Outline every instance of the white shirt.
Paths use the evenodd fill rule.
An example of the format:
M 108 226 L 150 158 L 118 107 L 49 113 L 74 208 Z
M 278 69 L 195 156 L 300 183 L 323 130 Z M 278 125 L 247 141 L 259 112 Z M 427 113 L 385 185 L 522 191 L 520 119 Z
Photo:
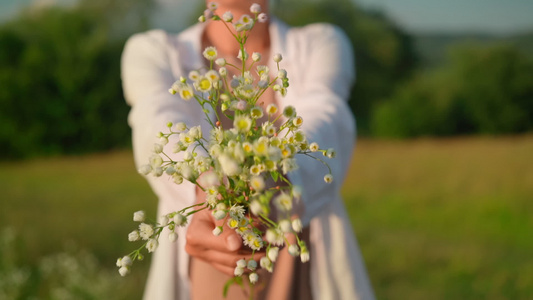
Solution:
M 281 53 L 284 58 L 280 66 L 287 70 L 290 81 L 287 96 L 276 99 L 281 107 L 292 104 L 304 121 L 302 128 L 310 142 L 316 142 L 323 148 L 334 148 L 337 152 L 337 158 L 328 160 L 334 179 L 333 184 L 326 184 L 323 179 L 328 169 L 320 163 L 304 156 L 297 156 L 299 169 L 289 174 L 291 182 L 302 187 L 302 199 L 305 211 L 301 217 L 304 224 L 310 226 L 311 279 L 313 299 L 375 299 L 367 276 L 365 267 L 339 192 L 346 173 L 354 147 L 355 129 L 354 119 L 346 102 L 355 76 L 351 46 L 342 31 L 328 24 L 314 24 L 299 28 L 292 28 L 274 19 L 269 28 L 272 54 Z M 203 67 L 201 39 L 205 24 L 198 24 L 177 35 L 170 35 L 160 29 L 134 35 L 127 41 L 122 58 L 122 78 L 125 97 L 131 108 L 128 121 L 132 128 L 134 156 L 137 166 L 147 163 L 157 132 L 165 131 L 167 122 L 184 122 L 190 126 L 201 125 L 206 137 L 209 127 L 199 105 L 193 101 L 187 102 L 167 91 L 173 82 L 181 76 L 187 77 L 188 71 Z M 180 228 L 178 242 L 170 243 L 163 233 L 158 249 L 154 255 L 144 297 L 150 300 L 189 299 L 188 256 L 185 250 L 185 228 Z M 149 175 L 147 179 L 159 199 L 158 215 L 166 214 L 192 204 L 195 200 L 195 186 L 187 181 L 178 186 L 165 176 L 158 178 Z M 171 141 L 164 151 L 171 154 Z M 272 64 L 271 70 L 277 70 Z

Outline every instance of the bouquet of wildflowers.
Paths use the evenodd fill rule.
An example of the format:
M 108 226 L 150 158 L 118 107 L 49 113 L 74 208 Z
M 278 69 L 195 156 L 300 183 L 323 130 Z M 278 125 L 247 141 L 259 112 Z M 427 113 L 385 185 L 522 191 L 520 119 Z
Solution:
M 219 58 L 215 47 L 207 47 L 202 55 L 209 61 L 209 69 L 204 72 L 197 70 L 191 72 L 187 78 L 181 78 L 173 84 L 169 91 L 180 96 L 183 101 L 196 101 L 202 108 L 211 127 L 210 136 L 204 138 L 200 126 L 189 127 L 186 123 L 168 124 L 168 131 L 159 133 L 159 143 L 154 144 L 154 153 L 149 159 L 149 163 L 141 167 L 139 172 L 145 175 L 170 176 L 177 185 L 187 180 L 206 193 L 205 201 L 162 216 L 157 224 L 147 222 L 143 211 L 136 212 L 133 219 L 140 223 L 137 230 L 132 231 L 128 237 L 130 241 L 143 241 L 141 247 L 116 261 L 122 276 L 129 273 L 132 261 L 143 258 L 143 251 L 153 252 L 158 247 L 158 240 L 164 228 L 168 228 L 170 241 L 175 241 L 178 237 L 175 228 L 186 225 L 188 217 L 199 211 L 209 209 L 216 220 L 221 220 L 242 237 L 243 244 L 251 249 L 252 259 L 237 261 L 234 273 L 237 278 L 244 276 L 246 268 L 250 284 L 258 282 L 257 263 L 252 256 L 258 251 L 265 251 L 266 255 L 259 260 L 260 267 L 272 272 L 280 247 L 287 246 L 290 254 L 306 262 L 310 259 L 307 244 L 296 235 L 302 230 L 302 223 L 293 213 L 293 200 L 300 197 L 300 188 L 294 185 L 284 176 L 297 168 L 295 155 L 307 155 L 323 163 L 329 171 L 324 177 L 326 184 L 333 180 L 329 166 L 323 160 L 310 154 L 317 151 L 331 159 L 335 154 L 333 149 L 321 149 L 317 143 L 310 143 L 300 128 L 303 121 L 292 106 L 286 106 L 282 111 L 274 104 L 263 107 L 260 98 L 268 88 L 285 96 L 289 83 L 286 70 L 280 68 L 281 54 L 273 55 L 277 68 L 277 76 L 271 79 L 269 67 L 260 64 L 261 53 L 252 53 L 252 64 L 247 65 L 246 41 L 255 22 L 266 22 L 267 18 L 257 3 L 250 8 L 252 16 L 244 15 L 238 20 L 234 20 L 231 13 L 227 12 L 220 16 L 215 13 L 217 5 L 211 2 L 199 21 L 217 21 L 235 29 L 234 38 L 240 46 L 238 57 L 243 63 L 238 66 L 230 64 L 223 58 Z M 172 135 L 177 141 L 173 146 L 175 153 L 183 152 L 182 160 L 176 161 L 162 151 Z M 233 127 L 229 129 L 221 128 L 222 121 L 233 121 Z M 219 226 L 213 228 L 213 235 L 220 235 L 225 227 Z M 230 78 L 227 71 L 229 67 L 237 69 L 238 74 Z M 297 243 L 289 244 L 287 235 L 294 235 Z M 214 112 L 215 120 L 209 115 Z

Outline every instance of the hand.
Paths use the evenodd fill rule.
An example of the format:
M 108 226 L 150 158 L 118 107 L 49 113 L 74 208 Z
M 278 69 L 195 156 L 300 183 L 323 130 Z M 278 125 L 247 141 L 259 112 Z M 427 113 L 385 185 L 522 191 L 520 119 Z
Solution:
M 241 259 L 247 260 L 251 258 L 252 250 L 243 247 L 242 238 L 232 229 L 227 226 L 227 224 L 223 224 L 223 220 L 218 221 L 213 218 L 210 210 L 206 209 L 195 213 L 187 230 L 185 251 L 190 255 L 206 262 L 225 274 L 230 276 L 234 276 L 234 270 L 236 266 L 236 262 Z M 213 235 L 212 231 L 217 226 L 223 226 L 223 231 L 221 235 L 217 236 Z M 265 255 L 263 252 L 255 252 L 254 259 L 258 262 L 261 257 Z M 205 200 L 205 195 L 200 189 L 197 193 L 197 199 Z

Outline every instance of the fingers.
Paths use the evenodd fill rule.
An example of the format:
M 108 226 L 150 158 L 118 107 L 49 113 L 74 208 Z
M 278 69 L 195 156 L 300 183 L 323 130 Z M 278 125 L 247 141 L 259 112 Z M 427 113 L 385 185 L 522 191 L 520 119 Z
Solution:
M 225 225 L 223 225 L 223 232 L 218 236 L 213 235 L 213 229 L 215 229 L 215 225 L 214 221 L 210 215 L 202 212 L 200 212 L 192 218 L 191 223 L 187 231 L 186 237 L 187 245 L 196 248 L 205 248 L 220 251 L 225 251 L 227 252 L 236 251 L 242 247 L 242 239 L 236 232 Z

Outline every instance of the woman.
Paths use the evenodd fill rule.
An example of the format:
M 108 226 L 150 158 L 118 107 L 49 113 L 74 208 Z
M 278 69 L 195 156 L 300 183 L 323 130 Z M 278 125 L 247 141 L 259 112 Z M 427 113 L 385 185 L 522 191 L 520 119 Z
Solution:
M 316 24 L 300 28 L 291 28 L 277 20 L 271 18 L 269 22 L 256 24 L 246 44 L 248 53 L 259 52 L 263 54 L 262 64 L 273 62 L 270 57 L 277 53 L 283 54 L 282 67 L 288 71 L 291 85 L 285 98 L 273 93 L 263 95 L 260 101 L 277 104 L 281 107 L 292 104 L 305 121 L 302 128 L 309 140 L 337 150 L 337 158 L 329 161 L 335 180 L 333 184 L 327 185 L 323 182 L 323 166 L 305 157 L 298 157 L 299 169 L 287 175 L 292 183 L 303 187 L 299 214 L 305 226 L 311 255 L 311 262 L 303 265 L 294 260 L 285 252 L 277 262 L 272 277 L 264 278 L 267 287 L 260 291 L 259 297 L 269 299 L 373 299 L 373 295 L 359 251 L 339 193 L 353 149 L 355 123 L 346 102 L 354 78 L 352 53 L 349 43 L 343 33 L 332 25 Z M 167 122 L 184 122 L 190 126 L 201 125 L 204 130 L 209 129 L 198 103 L 181 101 L 178 97 L 169 94 L 168 89 L 176 79 L 206 65 L 201 54 L 206 46 L 216 46 L 220 56 L 229 59 L 236 56 L 238 45 L 221 22 L 208 22 L 195 25 L 176 36 L 157 30 L 135 35 L 127 42 L 122 59 L 122 75 L 125 98 L 132 108 L 129 117 L 129 123 L 132 128 L 135 160 L 138 166 L 144 164 L 150 155 L 155 133 L 165 130 Z M 211 232 L 216 224 L 209 213 L 198 213 L 192 218 L 188 227 L 179 229 L 180 238 L 173 244 L 162 238 L 153 259 L 144 299 L 214 299 L 222 294 L 222 285 L 232 276 L 236 261 L 247 255 L 238 236 L 230 230 L 225 230 L 222 236 L 215 237 Z M 158 213 L 162 215 L 203 200 L 202 196 L 190 182 L 177 185 L 164 178 L 146 177 L 159 199 Z M 249 13 L 251 1 L 235 0 L 221 0 L 216 11 L 219 15 L 230 10 L 236 18 Z M 242 296 L 238 288 L 230 291 L 229 300 Z M 264 11 L 268 10 L 268 0 L 254 1 L 259 3 Z M 221 124 L 227 128 L 231 124 Z

